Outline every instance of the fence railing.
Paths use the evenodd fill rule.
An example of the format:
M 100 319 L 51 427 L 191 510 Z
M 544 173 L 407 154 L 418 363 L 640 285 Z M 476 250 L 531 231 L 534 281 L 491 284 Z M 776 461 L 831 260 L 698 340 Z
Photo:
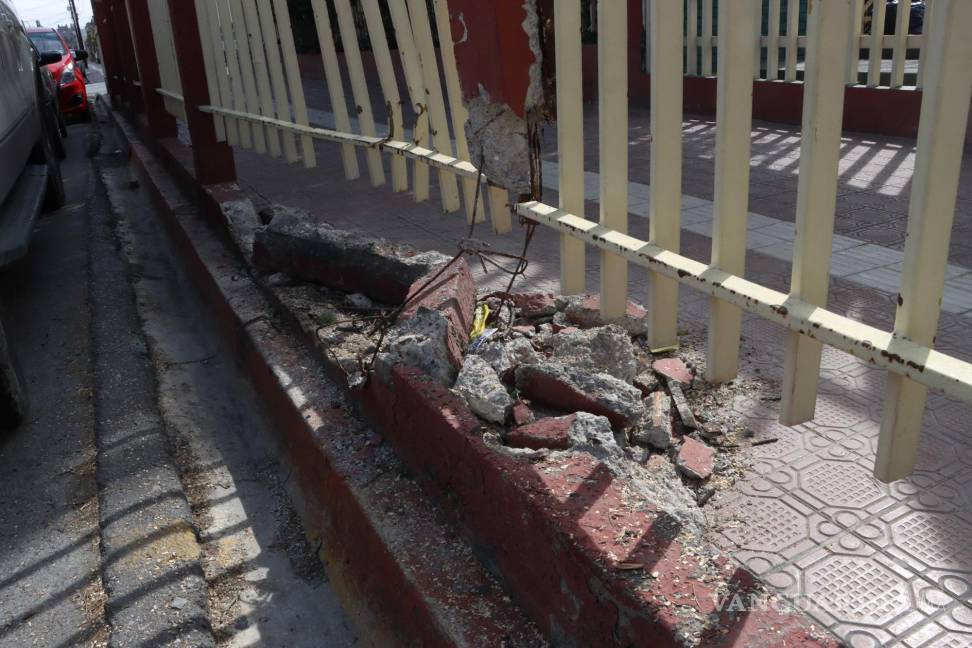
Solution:
M 602 316 L 609 319 L 625 314 L 630 263 L 649 272 L 647 337 L 652 349 L 677 344 L 678 290 L 681 284 L 711 296 L 706 375 L 713 382 L 729 381 L 737 374 L 742 310 L 788 327 L 781 419 L 788 426 L 813 418 L 824 344 L 889 370 L 889 385 L 875 468 L 878 478 L 889 481 L 910 474 L 915 462 L 927 390 L 934 387 L 972 403 L 972 364 L 934 350 L 972 81 L 972 1 L 936 0 L 921 41 L 892 36 L 893 68 L 900 71 L 906 46 L 928 43 L 922 50 L 924 88 L 902 281 L 894 330 L 886 332 L 827 310 L 844 88 L 856 66 L 861 0 L 811 1 L 805 35 L 796 34 L 792 1 L 786 31 L 753 37 L 761 19 L 761 0 L 718 2 L 717 31 L 711 1 L 649 0 L 651 99 L 650 228 L 647 242 L 628 235 L 628 39 L 603 36 L 628 33 L 627 2 L 602 0 L 598 4 L 600 215 L 597 223 L 584 218 L 581 0 L 554 0 L 559 198 L 557 207 L 534 200 L 514 205 L 515 214 L 561 232 L 561 288 L 567 294 L 585 290 L 585 247 L 599 249 Z M 411 190 L 416 201 L 429 199 L 429 170 L 437 170 L 442 208 L 453 213 L 465 205 L 467 218 L 484 211 L 475 201 L 477 181 L 486 189 L 494 231 L 512 230 L 507 190 L 489 183 L 471 159 L 446 0 L 360 0 L 389 126 L 378 132 L 350 0 L 312 0 L 335 129 L 311 123 L 295 52 L 286 0 L 195 0 L 211 105 L 199 109 L 213 115 L 218 140 L 313 167 L 316 163 L 314 139 L 340 144 L 345 178 L 360 176 L 355 148 L 364 148 L 370 183 L 386 183 L 383 153 L 389 154 L 393 191 Z M 784 49 L 783 78 L 795 78 L 798 48 L 805 48 L 803 122 L 791 287 L 786 294 L 745 279 L 753 77 L 761 48 Z M 683 77 L 686 67 L 706 75 L 717 69 L 717 123 L 711 264 L 700 263 L 680 254 Z M 396 66 L 380 9 L 386 4 L 398 46 Z M 168 25 L 163 18 L 155 31 L 156 48 L 164 52 Z M 163 73 L 162 92 L 175 95 L 179 77 Z M 685 37 L 682 26 L 696 24 L 701 9 L 701 34 Z M 780 1 L 770 0 L 770 25 L 779 24 Z M 350 115 L 342 72 L 347 75 L 356 115 Z M 337 55 L 332 14 L 343 43 L 343 59 Z M 160 53 L 160 68 L 175 61 Z M 148 0 L 159 7 L 176 0 Z M 405 124 L 403 105 L 413 117 Z M 433 29 L 441 48 L 433 48 Z M 396 67 L 405 80 L 399 88 Z
M 848 21 L 850 28 L 845 46 L 848 52 L 847 66 L 847 84 L 863 84 L 870 87 L 887 86 L 900 89 L 908 81 L 910 86 L 922 87 L 926 36 L 935 0 L 926 0 L 922 34 L 909 34 L 912 0 L 899 0 L 892 34 L 885 34 L 886 3 L 882 0 L 872 3 L 865 0 L 853 0 Z M 754 16 L 752 32 L 756 45 L 753 61 L 753 78 L 758 79 L 797 81 L 804 72 L 808 36 L 805 29 L 801 34 L 801 23 L 808 25 L 807 13 L 814 0 L 761 0 Z M 685 74 L 693 76 L 711 76 L 718 69 L 718 0 L 685 0 Z M 913 70 L 906 79 L 906 69 L 909 53 L 914 63 Z M 863 33 L 866 18 L 869 26 L 869 33 Z M 647 9 L 657 0 L 645 0 Z M 645 14 L 650 30 L 650 13 L 649 9 Z

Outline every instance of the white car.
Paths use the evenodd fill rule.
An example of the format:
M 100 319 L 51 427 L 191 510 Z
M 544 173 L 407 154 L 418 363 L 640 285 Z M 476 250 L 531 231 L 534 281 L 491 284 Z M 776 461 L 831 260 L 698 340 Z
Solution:
M 64 203 L 64 188 L 57 154 L 60 137 L 56 114 L 42 67 L 53 62 L 53 55 L 39 55 L 7 0 L 0 0 L 0 269 L 25 255 L 37 216 L 45 208 L 56 208 Z M 19 423 L 24 414 L 23 392 L 9 355 L 5 335 L 0 324 L 0 428 L 11 427 Z

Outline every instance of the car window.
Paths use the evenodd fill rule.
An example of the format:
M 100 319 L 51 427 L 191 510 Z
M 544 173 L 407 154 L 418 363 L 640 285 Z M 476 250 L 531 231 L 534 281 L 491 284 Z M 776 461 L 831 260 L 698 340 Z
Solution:
M 67 53 L 60 38 L 52 31 L 50 32 L 38 32 L 29 34 L 31 40 L 40 53 L 54 52 L 63 55 Z

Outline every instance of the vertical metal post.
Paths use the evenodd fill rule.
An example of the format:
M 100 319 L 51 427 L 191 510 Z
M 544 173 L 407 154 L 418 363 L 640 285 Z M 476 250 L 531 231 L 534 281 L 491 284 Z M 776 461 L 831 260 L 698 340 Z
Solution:
M 812 305 L 826 307 L 829 286 L 845 88 L 845 78 L 835 71 L 845 70 L 848 56 L 846 45 L 852 10 L 851 0 L 829 0 L 813 4 L 810 10 L 796 220 L 796 238 L 794 245 L 790 295 Z M 787 335 L 781 410 L 781 423 L 793 425 L 812 419 L 815 410 L 822 346 L 818 340 L 791 330 Z
M 745 268 L 752 119 L 752 94 L 753 90 L 752 67 L 754 41 L 750 30 L 758 0 L 735 0 L 720 3 L 718 45 L 720 61 L 717 79 L 717 115 L 714 206 L 711 264 L 731 274 L 742 276 Z M 741 312 L 739 307 L 711 296 L 706 376 L 709 381 L 717 383 L 733 379 L 737 373 L 741 323 Z
M 231 182 L 236 179 L 235 167 L 232 150 L 228 145 L 217 140 L 213 117 L 199 111 L 199 107 L 210 103 L 208 84 L 205 75 L 205 66 L 200 64 L 204 60 L 196 8 L 194 0 L 167 0 L 172 24 L 178 26 L 173 32 L 175 51 L 183 88 L 183 94 L 187 123 L 192 143 L 195 175 L 197 182 L 203 185 Z
M 147 0 L 127 0 L 129 19 L 132 31 L 139 76 L 142 82 L 141 91 L 150 133 L 153 138 L 159 139 L 176 136 L 177 131 L 175 119 L 166 109 L 163 98 L 155 89 L 161 86 L 159 66 Z
M 927 64 L 917 145 L 917 155 L 911 196 L 902 280 L 893 337 L 931 347 L 937 333 L 950 237 L 953 221 L 972 87 L 972 41 L 968 35 L 972 27 L 972 4 L 966 0 L 937 0 L 928 35 Z M 897 374 L 889 374 L 883 421 L 880 432 L 874 475 L 882 481 L 891 481 L 908 475 L 915 466 L 928 387 Z

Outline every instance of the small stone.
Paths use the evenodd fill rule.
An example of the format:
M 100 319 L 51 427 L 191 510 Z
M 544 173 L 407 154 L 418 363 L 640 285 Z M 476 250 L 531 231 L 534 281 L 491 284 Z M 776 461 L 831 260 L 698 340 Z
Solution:
M 359 293 L 353 293 L 345 296 L 344 301 L 345 305 L 355 309 L 367 310 L 375 308 L 374 302 L 369 298 L 363 294 Z
M 519 333 L 527 338 L 532 338 L 536 333 L 535 326 L 517 325 L 512 327 L 515 332 Z
M 535 419 L 534 413 L 524 401 L 519 400 L 514 403 L 512 410 L 512 416 L 514 424 L 520 426 L 532 423 Z
M 640 445 L 653 447 L 661 450 L 665 450 L 674 443 L 671 416 L 671 398 L 662 391 L 656 391 L 645 401 L 648 405 L 648 414 L 639 424 L 633 432 L 634 442 Z
M 679 383 L 670 379 L 667 382 L 672 400 L 675 406 L 684 427 L 691 430 L 697 428 L 698 424 L 690 406 Z
M 180 597 L 175 597 L 170 601 L 169 606 L 172 609 L 177 610 L 181 610 L 188 604 L 188 600 L 184 598 Z
M 681 472 L 690 478 L 702 480 L 708 479 L 712 474 L 714 466 L 715 451 L 705 444 L 690 437 L 685 437 L 676 459 L 676 465 Z
M 522 316 L 528 318 L 534 318 L 552 315 L 557 311 L 554 296 L 549 293 L 533 292 L 535 293 L 516 293 L 511 296 L 516 307 Z
M 464 398 L 472 411 L 483 419 L 501 424 L 505 422 L 513 405 L 513 400 L 493 369 L 485 360 L 475 355 L 468 355 L 455 383 L 455 391 Z
M 537 450 L 542 449 L 564 450 L 569 448 L 571 444 L 569 432 L 576 418 L 576 414 L 566 415 L 568 416 L 544 418 L 530 424 L 517 427 L 506 434 L 506 444 L 511 447 Z
M 711 498 L 715 494 L 716 490 L 712 485 L 706 485 L 699 488 L 696 493 L 696 499 L 699 505 L 700 506 L 704 506 Z
M 694 378 L 693 372 L 684 363 L 680 358 L 665 358 L 657 360 L 652 363 L 652 369 L 663 376 L 679 382 L 686 386 L 691 386 Z
M 642 464 L 646 463 L 651 453 L 645 448 L 640 446 L 628 446 L 625 450 L 625 452 L 631 460 L 637 463 Z
M 636 375 L 633 381 L 634 386 L 641 390 L 642 394 L 647 397 L 660 388 L 660 381 L 654 373 L 650 372 L 644 372 Z
M 292 287 L 297 285 L 301 282 L 285 273 L 279 272 L 267 276 L 266 281 L 267 285 L 271 287 Z
M 617 443 L 609 421 L 606 417 L 594 415 L 586 412 L 579 412 L 574 415 L 574 420 L 568 430 L 568 435 L 573 448 L 588 452 L 596 457 L 603 458 L 610 456 L 619 456 L 622 451 Z
M 725 427 L 714 423 L 710 423 L 701 426 L 699 430 L 701 436 L 709 440 L 714 440 L 719 439 L 725 436 L 727 431 Z

